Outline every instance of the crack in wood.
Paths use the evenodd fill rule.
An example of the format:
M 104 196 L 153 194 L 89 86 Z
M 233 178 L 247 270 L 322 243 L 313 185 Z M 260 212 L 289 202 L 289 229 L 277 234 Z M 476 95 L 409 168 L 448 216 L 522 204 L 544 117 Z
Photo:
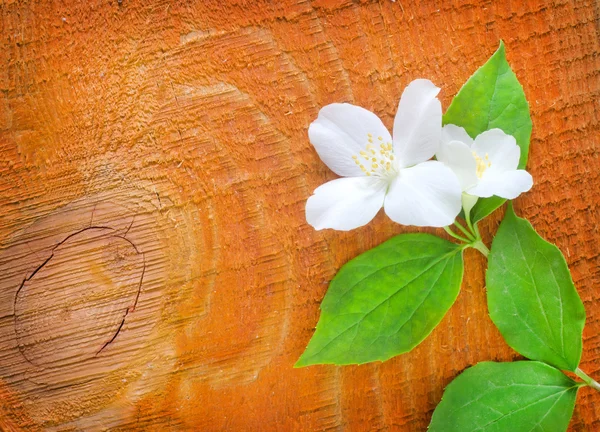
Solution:
M 142 258 L 142 263 L 143 265 L 137 292 L 136 297 L 132 306 L 131 309 L 128 306 L 126 309 L 121 323 L 112 338 L 104 344 L 104 346 L 96 353 L 96 357 L 101 352 L 110 344 L 114 341 L 120 332 L 125 322 L 125 319 L 130 312 L 133 313 L 135 310 L 140 294 L 146 267 L 145 254 L 141 252 Z M 120 238 L 129 242 L 137 253 L 140 254 L 140 253 L 135 244 L 131 241 L 123 236 L 113 236 Z
M 56 249 L 75 236 L 90 230 L 106 230 L 117 231 L 116 229 L 108 226 L 88 226 L 70 234 L 52 248 L 50 256 L 43 261 L 30 275 L 25 277 L 21 283 L 15 294 L 13 305 L 13 325 L 15 336 L 18 342 L 19 336 L 17 330 L 18 322 L 17 324 L 18 315 L 16 309 L 19 295 L 26 283 L 32 279 L 35 275 L 51 261 L 55 254 Z M 142 256 L 142 271 L 136 293 L 135 299 L 131 307 L 127 307 L 119 326 L 113 335 L 96 353 L 94 357 L 98 355 L 109 345 L 115 340 L 125 324 L 125 320 L 129 313 L 134 312 L 140 297 L 143 281 L 146 269 L 145 253 L 139 251 L 135 243 L 125 237 L 132 227 L 135 220 L 135 214 L 130 224 L 123 235 L 114 234 L 111 237 L 119 238 L 129 243 L 133 248 L 137 254 Z M 17 343 L 17 348 L 24 359 L 30 364 L 37 367 L 27 356 L 21 344 Z M 93 214 L 91 221 L 93 223 Z
M 125 312 L 125 314 L 120 324 L 115 333 L 110 340 L 105 343 L 95 355 L 96 357 L 101 352 L 110 344 L 114 341 L 121 330 L 125 322 L 125 318 L 129 312 L 129 308 L 127 308 Z

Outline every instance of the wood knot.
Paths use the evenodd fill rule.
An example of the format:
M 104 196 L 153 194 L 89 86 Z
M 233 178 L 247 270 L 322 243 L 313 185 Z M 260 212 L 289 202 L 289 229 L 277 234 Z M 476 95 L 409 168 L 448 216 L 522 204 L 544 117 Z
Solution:
M 135 308 L 141 291 L 146 264 L 143 253 L 122 233 L 112 228 L 103 226 L 90 226 L 69 235 L 52 249 L 50 253 L 34 271 L 24 279 L 15 296 L 14 307 L 14 327 L 19 350 L 28 362 L 40 367 L 65 367 L 98 355 L 116 340 L 126 321 L 127 317 Z

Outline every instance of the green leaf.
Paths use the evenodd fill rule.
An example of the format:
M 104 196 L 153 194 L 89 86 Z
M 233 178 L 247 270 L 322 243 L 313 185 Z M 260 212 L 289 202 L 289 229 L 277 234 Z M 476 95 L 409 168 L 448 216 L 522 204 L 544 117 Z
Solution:
M 482 362 L 464 372 L 448 385 L 440 403 L 434 412 L 429 428 L 429 432 L 493 432 L 528 432 L 532 431 L 547 432 L 557 432 L 566 430 L 572 415 L 579 385 L 558 370 L 544 363 L 527 361 L 508 363 Z
M 535 231 L 529 222 L 516 216 L 510 204 L 506 215 L 496 235 L 488 258 L 489 262 L 486 276 L 488 305 L 491 318 L 511 347 L 528 358 L 543 361 L 564 370 L 575 371 L 579 363 L 582 350 L 582 333 L 585 321 L 585 311 L 581 300 L 574 286 L 565 259 L 558 248 L 542 239 Z
M 529 107 L 522 88 L 506 59 L 504 45 L 501 41 L 499 48 L 485 64 L 477 70 L 465 84 L 454 98 L 443 118 L 443 124 L 453 124 L 463 127 L 472 138 L 489 129 L 498 128 L 515 137 L 517 143 L 521 149 L 519 168 L 525 168 L 527 162 L 532 124 L 529 111 Z M 506 200 L 498 197 L 492 197 L 479 200 L 474 207 L 471 220 L 477 222 L 491 213 Z
M 297 362 L 296 367 L 318 364 L 359 364 L 378 360 L 383 361 L 402 353 L 408 352 L 425 339 L 440 321 L 457 297 L 462 279 L 463 269 L 462 251 L 464 247 L 428 234 L 406 234 L 397 236 L 347 263 L 334 278 L 321 305 L 321 315 L 314 334 L 305 351 Z
M 489 215 L 503 204 L 507 200 L 497 196 L 493 196 L 489 198 L 480 198 L 477 203 L 472 210 L 471 219 L 474 224 Z

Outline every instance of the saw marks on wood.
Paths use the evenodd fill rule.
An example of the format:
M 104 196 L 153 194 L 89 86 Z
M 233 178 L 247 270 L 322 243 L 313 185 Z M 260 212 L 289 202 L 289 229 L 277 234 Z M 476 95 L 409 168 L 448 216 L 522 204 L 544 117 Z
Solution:
M 34 401 L 39 391 L 44 396 L 30 415 L 39 422 L 50 422 L 56 418 L 46 417 L 50 412 L 61 414 L 61 408 L 73 404 L 72 395 L 78 393 L 88 401 L 114 394 L 127 382 L 128 368 L 143 357 L 151 333 L 158 323 L 163 303 L 160 298 L 168 292 L 166 260 L 155 232 L 158 222 L 152 213 L 129 209 L 113 202 L 106 194 L 76 201 L 49 214 L 13 236 L 11 245 L 0 254 L 0 291 L 2 300 L 0 304 L 0 372 L 6 381 L 25 391 Z M 121 380 L 105 381 L 112 374 L 122 376 Z
M 117 338 L 130 312 L 134 312 L 141 292 L 146 264 L 143 253 L 138 250 L 135 244 L 125 237 L 128 232 L 120 233 L 112 228 L 92 225 L 68 236 L 52 249 L 49 256 L 24 279 L 16 292 L 14 307 L 14 325 L 19 351 L 29 363 L 42 368 L 72 367 L 98 355 Z M 86 334 L 86 340 L 82 342 L 81 333 Z
M 264 196 L 269 193 L 262 185 L 266 178 L 282 178 L 293 168 L 291 156 L 278 150 L 286 138 L 273 127 L 267 116 L 257 108 L 251 99 L 233 86 L 220 83 L 208 87 L 189 84 L 173 87 L 174 94 L 157 113 L 155 122 L 156 138 L 163 148 L 177 155 L 192 173 L 206 172 L 197 179 L 196 187 L 211 195 L 217 193 L 218 197 L 207 202 L 206 207 L 217 237 L 214 241 L 218 248 L 214 253 L 214 277 L 202 280 L 203 285 L 210 287 L 211 296 L 210 315 L 199 314 L 192 304 L 180 306 L 190 314 L 184 337 L 178 342 L 183 360 L 195 363 L 184 379 L 202 379 L 216 388 L 255 380 L 259 372 L 270 360 L 275 351 L 279 350 L 287 331 L 288 319 L 284 311 L 288 310 L 291 295 L 292 261 L 283 252 L 283 245 L 277 235 L 272 215 L 276 211 Z M 236 128 L 222 128 L 218 125 L 234 121 Z M 296 180 L 285 180 L 296 187 L 303 186 Z M 209 362 L 196 362 L 205 356 Z M 245 363 L 240 358 L 253 359 Z

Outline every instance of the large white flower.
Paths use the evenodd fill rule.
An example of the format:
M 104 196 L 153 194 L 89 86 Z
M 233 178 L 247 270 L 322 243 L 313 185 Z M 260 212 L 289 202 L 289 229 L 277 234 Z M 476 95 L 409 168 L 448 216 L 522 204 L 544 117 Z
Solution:
M 459 179 L 463 191 L 477 197 L 490 197 L 494 195 L 512 200 L 522 193 L 528 191 L 533 185 L 532 177 L 527 171 L 518 169 L 520 154 L 520 149 L 514 137 L 505 133 L 499 129 L 493 129 L 483 132 L 473 140 L 462 127 L 454 125 L 445 125 L 442 131 L 442 142 L 440 148 L 436 154 L 436 158 L 452 169 Z
M 337 174 L 344 177 L 329 182 L 317 188 L 306 204 L 307 222 L 317 229 L 332 228 L 339 230 L 349 230 L 367 224 L 383 206 L 386 213 L 393 221 L 406 225 L 441 227 L 452 224 L 461 207 L 461 189 L 457 178 L 449 168 L 437 161 L 427 161 L 438 151 L 441 135 L 441 106 L 437 96 L 440 89 L 428 80 L 418 79 L 409 84 L 402 95 L 394 122 L 393 138 L 378 117 L 368 110 L 349 104 L 332 104 L 321 108 L 317 119 L 309 127 L 309 138 L 323 162 Z

